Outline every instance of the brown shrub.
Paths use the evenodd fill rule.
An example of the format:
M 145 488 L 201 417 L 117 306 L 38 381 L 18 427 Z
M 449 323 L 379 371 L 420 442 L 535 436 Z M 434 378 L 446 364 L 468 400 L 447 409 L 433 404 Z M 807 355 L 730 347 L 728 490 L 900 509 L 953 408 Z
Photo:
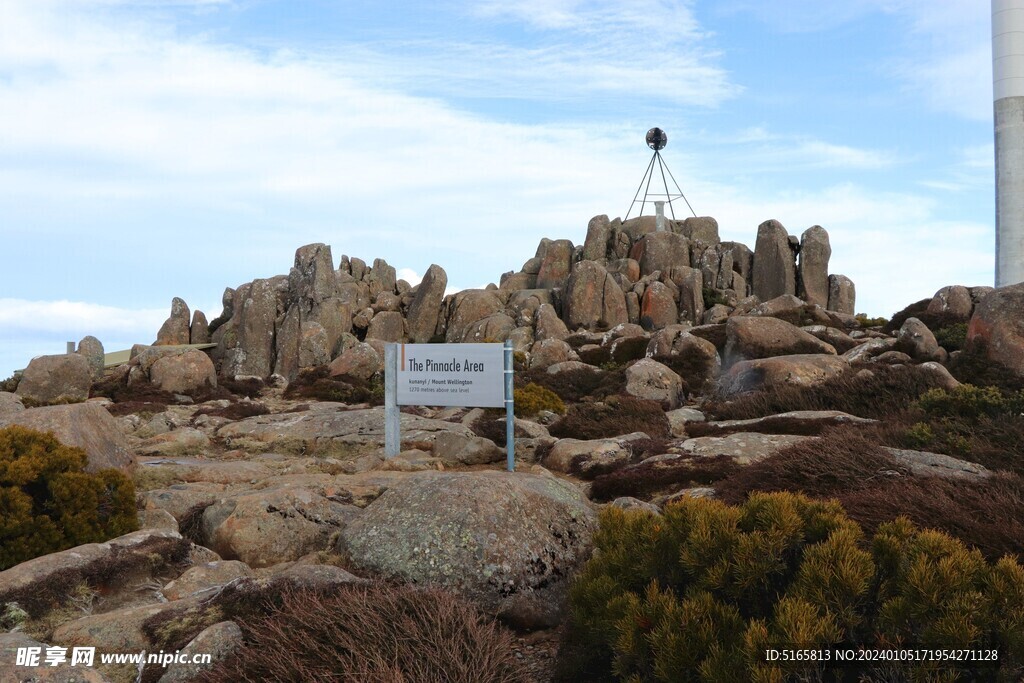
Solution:
M 489 439 L 502 448 L 506 445 L 506 427 L 504 411 L 494 410 L 487 410 L 469 425 L 471 431 L 478 436 Z M 530 437 L 518 423 L 515 427 L 515 438 L 526 438 Z
M 590 498 L 598 502 L 606 502 L 626 496 L 647 500 L 657 494 L 674 492 L 681 489 L 712 484 L 732 475 L 741 468 L 730 456 L 720 455 L 711 457 L 681 458 L 676 460 L 630 465 L 611 473 L 602 474 L 594 479 L 589 492 Z
M 878 444 L 866 437 L 863 431 L 853 427 L 839 427 L 828 430 L 820 439 L 795 444 L 761 461 L 748 465 L 716 485 L 717 496 L 728 504 L 741 504 L 751 491 L 788 491 L 801 493 L 818 498 L 834 497 L 843 492 L 870 487 L 887 478 L 904 473 L 894 458 L 883 450 Z
M 550 435 L 560 438 L 595 439 L 613 437 L 636 432 L 643 432 L 652 437 L 668 437 L 670 432 L 669 422 L 658 402 L 625 395 L 610 396 L 602 403 L 580 403 L 571 405 L 565 416 L 549 428 Z
M 270 414 L 270 410 L 267 406 L 261 403 L 253 401 L 245 401 L 243 402 L 237 402 L 221 408 L 207 407 L 201 408 L 195 412 L 194 417 L 198 417 L 202 415 L 207 415 L 226 418 L 232 420 L 238 420 L 254 416 Z
M 895 314 L 883 328 L 883 332 L 890 334 L 900 329 L 906 320 L 911 317 L 917 318 L 933 332 L 965 321 L 963 317 L 947 313 L 927 313 L 927 308 L 932 299 L 926 298 L 912 304 Z
M 596 347 L 583 350 L 576 350 L 580 361 L 596 367 L 602 366 L 611 362 L 611 355 L 607 347 Z
M 817 436 L 836 425 L 822 421 L 811 421 L 788 417 L 776 417 L 768 416 L 756 428 L 757 432 L 767 434 L 778 434 L 812 436 Z M 751 431 L 750 427 L 742 425 L 724 426 L 720 423 L 708 422 L 691 422 L 686 425 L 687 436 L 692 438 L 708 436 L 725 436 L 731 434 Z
M 627 466 L 637 464 L 650 457 L 668 453 L 673 442 L 669 439 L 658 437 L 654 438 L 642 438 L 628 441 L 625 445 L 629 448 L 629 456 L 625 461 L 615 460 L 604 463 L 592 463 L 589 457 L 584 454 L 576 456 L 569 465 L 569 473 L 581 479 L 588 480 L 618 471 Z
M 624 390 L 626 382 L 623 370 L 602 371 L 596 369 L 592 370 L 580 368 L 549 375 L 544 369 L 516 373 L 515 380 L 516 387 L 522 388 L 531 382 L 548 389 L 556 394 L 566 403 L 576 403 L 588 397 L 597 400 L 601 400 L 610 395 L 617 394 Z
M 126 402 L 114 403 L 105 406 L 108 411 L 112 416 L 117 417 L 132 414 L 143 414 L 154 415 L 166 411 L 169 403 L 161 402 L 127 401 Z
M 1021 553 L 1024 549 L 1024 480 L 1018 474 L 998 473 L 983 479 L 950 479 L 914 476 L 878 444 L 879 428 L 838 427 L 828 431 L 818 440 L 794 445 L 760 462 L 749 465 L 716 484 L 716 494 L 727 504 L 740 504 L 751 491 L 784 491 L 799 492 L 817 498 L 837 498 L 845 507 L 850 518 L 862 524 L 870 536 L 881 523 L 905 515 L 919 526 L 939 529 L 978 549 L 990 559 L 996 559 L 1006 553 Z
M 988 560 L 996 560 L 1007 554 L 1016 554 L 1019 559 L 1024 557 L 1024 478 L 1012 473 L 998 473 L 984 479 L 947 479 L 936 477 L 902 477 L 885 480 L 877 486 L 842 493 L 838 497 L 852 519 L 858 521 L 869 535 L 874 534 L 880 524 L 904 515 L 920 527 L 938 529 L 979 550 Z
M 241 623 L 247 644 L 228 660 L 218 662 L 199 681 L 313 681 L 348 680 L 366 683 L 519 683 L 528 681 L 527 673 L 515 657 L 511 633 L 481 615 L 473 606 L 440 590 L 392 586 L 380 584 L 345 586 L 332 595 L 291 591 L 284 592 L 281 606 L 262 618 L 246 620 Z
M 368 381 L 349 376 L 331 377 L 329 366 L 325 365 L 312 368 L 304 369 L 288 386 L 284 393 L 284 397 L 290 399 L 308 398 L 323 401 L 333 401 L 347 403 L 367 403 L 373 406 L 383 405 L 384 395 L 382 380 L 372 379 Z
M 1016 371 L 1001 364 L 987 359 L 984 345 L 975 340 L 953 360 L 949 364 L 948 368 L 952 375 L 960 382 L 982 387 L 989 386 L 994 386 L 1005 392 L 1016 392 L 1024 390 L 1024 379 Z
M 649 341 L 646 337 L 638 336 L 618 340 L 615 344 L 610 356 L 611 362 L 620 365 L 624 365 L 633 361 L 639 360 L 645 357 Z
M 258 378 L 253 377 L 238 379 L 229 377 L 219 379 L 219 386 L 237 396 L 245 396 L 251 399 L 258 397 L 266 386 L 264 381 Z
M 742 395 L 728 400 L 718 400 L 707 403 L 705 412 L 717 420 L 754 418 L 796 410 L 837 410 L 868 418 L 886 419 L 896 412 L 906 409 L 926 391 L 939 386 L 939 381 L 935 374 L 915 366 L 887 366 L 872 364 L 860 364 L 819 385 L 811 387 L 781 386 L 772 387 Z M 869 369 L 871 374 L 867 376 L 859 374 L 862 369 Z

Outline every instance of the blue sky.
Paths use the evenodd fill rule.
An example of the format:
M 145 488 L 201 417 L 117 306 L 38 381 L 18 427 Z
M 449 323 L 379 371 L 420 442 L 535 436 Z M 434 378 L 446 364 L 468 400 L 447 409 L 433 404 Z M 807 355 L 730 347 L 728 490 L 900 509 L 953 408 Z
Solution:
M 38 354 L 63 352 L 64 343 L 92 333 L 111 350 L 153 340 L 176 295 L 215 318 L 224 288 L 288 271 L 297 246 L 327 242 L 336 257 L 385 258 L 412 282 L 433 262 L 446 268 L 452 288 L 480 287 L 528 260 L 542 236 L 582 241 L 592 215 L 623 216 L 650 158 L 642 136 L 653 125 L 668 130 L 666 161 L 698 214 L 717 217 L 722 237 L 753 245 L 758 223 L 776 217 L 795 235 L 817 223 L 830 230 L 833 271 L 855 279 L 859 311 L 886 316 L 948 284 L 990 284 L 994 274 L 990 9 L 985 0 L 503 0 L 415 2 L 240 0 L 0 0 L 0 378 Z

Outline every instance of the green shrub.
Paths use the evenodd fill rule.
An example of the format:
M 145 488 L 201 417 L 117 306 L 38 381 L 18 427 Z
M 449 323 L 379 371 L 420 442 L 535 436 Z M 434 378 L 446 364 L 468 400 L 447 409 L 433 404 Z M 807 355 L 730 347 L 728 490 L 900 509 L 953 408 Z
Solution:
M 515 415 L 519 417 L 533 416 L 544 410 L 565 415 L 566 409 L 564 402 L 552 391 L 534 383 L 529 383 L 524 387 L 514 389 L 513 394 Z
M 246 644 L 230 657 L 215 662 L 214 667 L 200 676 L 199 681 L 361 681 L 369 683 L 429 682 L 464 683 L 525 683 L 531 679 L 515 654 L 511 632 L 483 616 L 473 605 L 440 590 L 372 583 L 368 585 L 347 585 L 329 594 L 290 591 L 283 593 L 281 604 L 265 616 L 251 617 L 240 621 Z
M 1024 568 L 1008 557 L 991 566 L 978 552 L 937 531 L 919 531 L 905 519 L 881 525 L 870 544 L 836 501 L 819 502 L 791 493 L 754 494 L 739 508 L 708 499 L 685 499 L 667 506 L 661 516 L 646 511 L 605 508 L 594 540 L 596 551 L 570 588 L 571 617 L 560 666 L 563 680 L 680 681 L 741 681 L 823 680 L 824 666 L 814 663 L 783 667 L 764 661 L 767 647 L 865 647 L 894 646 L 999 648 L 999 669 L 1008 681 L 1021 674 L 1024 654 Z M 905 665 L 915 680 L 938 664 Z M 944 680 L 958 680 L 956 670 L 946 665 Z
M 968 325 L 967 323 L 961 322 L 934 330 L 934 335 L 940 346 L 951 352 L 964 349 L 966 345 L 966 340 Z
M 604 402 L 596 403 L 580 403 L 571 405 L 563 418 L 550 427 L 550 435 L 560 438 L 595 439 L 613 437 L 636 432 L 643 432 L 652 437 L 668 437 L 670 432 L 670 425 L 664 412 L 658 402 L 625 395 L 613 395 L 606 398 Z
M 715 305 L 719 304 L 726 305 L 731 305 L 729 298 L 720 291 L 710 287 L 703 287 L 702 292 L 702 296 L 705 309 L 709 309 Z
M 886 326 L 889 322 L 889 319 L 882 317 L 869 318 L 866 313 L 858 313 L 854 317 L 861 327 L 865 328 Z
M 135 530 L 137 526 L 134 489 L 130 480 L 119 471 L 108 469 L 92 473 L 84 472 L 88 457 L 82 449 L 62 445 L 51 433 L 43 433 L 17 426 L 0 429 L 0 570 L 38 556 L 86 543 L 97 542 Z
M 980 387 L 968 384 L 962 384 L 951 390 L 938 388 L 927 391 L 919 398 L 918 405 L 929 417 L 936 418 L 977 419 L 983 416 L 993 417 L 1003 414 L 1012 414 L 1019 415 L 1024 409 L 1024 392 L 1006 395 L 994 386 Z
M 13 375 L 1 381 L 0 382 L 0 392 L 9 392 L 11 393 L 15 392 L 20 381 L 19 377 Z

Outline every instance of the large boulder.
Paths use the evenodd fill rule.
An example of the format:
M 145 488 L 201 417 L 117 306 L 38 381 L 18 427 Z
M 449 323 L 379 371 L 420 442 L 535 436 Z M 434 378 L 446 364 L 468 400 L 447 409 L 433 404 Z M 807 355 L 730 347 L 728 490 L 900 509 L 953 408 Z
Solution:
M 650 358 L 645 358 L 638 361 L 627 368 L 625 373 L 626 383 L 625 392 L 635 397 L 659 401 L 668 411 L 679 406 L 683 391 L 683 385 L 682 378 L 670 368 L 665 365 Z
M 9 392 L 0 392 L 0 414 L 20 412 L 26 409 L 21 398 L 17 394 Z
M 944 356 L 933 333 L 922 321 L 914 317 L 909 317 L 903 324 L 897 334 L 897 340 L 894 349 L 905 353 L 915 360 L 922 361 L 940 360 Z
M 67 445 L 82 448 L 88 456 L 87 471 L 93 472 L 105 468 L 127 469 L 133 466 L 134 460 L 130 446 L 115 420 L 106 409 L 96 403 L 88 403 L 42 407 L 0 414 L 0 427 L 15 424 L 42 432 L 52 432 L 58 440 Z
M 827 310 L 849 315 L 855 314 L 855 306 L 856 296 L 854 282 L 844 275 L 835 274 L 829 276 L 829 290 Z
M 536 288 L 543 289 L 559 288 L 564 287 L 569 276 L 571 267 L 574 247 L 571 241 L 565 239 L 550 241 L 542 258 L 541 266 L 537 275 Z
M 787 294 L 796 295 L 796 278 L 795 265 L 787 231 L 778 221 L 772 219 L 761 224 L 758 228 L 757 238 L 755 246 L 752 278 L 753 294 L 763 301 Z
M 202 529 L 205 544 L 226 560 L 240 560 L 252 568 L 267 567 L 282 562 L 296 560 L 311 552 L 327 549 L 332 535 L 339 531 L 361 512 L 357 507 L 335 502 L 305 488 L 288 487 L 254 492 L 222 500 L 206 508 L 202 517 Z
M 105 366 L 105 353 L 104 348 L 100 340 L 93 336 L 85 336 L 79 343 L 75 353 L 83 356 L 88 360 L 92 373 L 93 380 L 97 381 L 103 378 Z
M 107 581 L 109 590 L 128 579 L 140 580 L 164 563 L 173 564 L 180 563 L 188 554 L 190 543 L 174 530 L 143 529 L 100 543 L 83 544 L 73 548 L 40 556 L 16 565 L 0 572 L 0 604 L 19 602 L 27 608 L 29 601 L 53 600 L 49 606 L 58 606 L 73 599 L 73 589 L 86 579 Z M 61 593 L 62 586 L 68 591 L 65 595 Z
M 849 368 L 849 362 L 840 356 L 820 354 L 797 354 L 736 362 L 719 380 L 720 391 L 726 397 L 754 390 L 792 386 L 808 387 L 817 385 L 832 377 L 840 374 Z
M 583 261 L 576 266 L 569 278 L 565 296 L 566 306 L 565 317 L 568 328 L 575 329 L 582 327 L 588 329 L 599 327 L 609 328 L 621 323 L 628 322 L 624 293 L 614 280 L 601 265 L 593 261 Z
M 969 289 L 961 285 L 945 286 L 937 291 L 927 306 L 927 314 L 942 315 L 967 321 L 973 311 L 974 303 Z
M 558 340 L 563 340 L 569 336 L 569 331 L 566 325 L 558 316 L 553 306 L 548 303 L 541 303 L 535 313 L 536 323 L 535 339 L 537 342 L 551 339 Z
M 477 289 L 461 291 L 454 295 L 451 304 L 451 312 L 448 319 L 446 338 L 447 343 L 462 343 L 475 323 L 497 313 L 503 312 L 504 308 L 502 301 L 494 291 Z
M 724 365 L 729 366 L 738 361 L 796 354 L 837 354 L 834 347 L 793 325 L 780 319 L 769 317 L 733 316 L 726 323 L 726 331 L 727 339 L 723 361 Z
M 799 277 L 798 295 L 804 301 L 827 308 L 829 297 L 828 268 L 831 252 L 828 232 L 820 226 L 813 226 L 805 231 L 801 236 L 798 273 Z
M 709 387 L 721 371 L 721 360 L 714 344 L 706 339 L 691 334 L 685 325 L 671 325 L 653 334 L 648 344 L 646 355 L 655 359 L 664 358 L 682 361 L 677 367 L 683 374 L 683 378 L 690 389 L 699 392 Z
M 205 344 L 210 342 L 210 334 L 209 323 L 204 312 L 198 309 L 193 312 L 192 321 L 190 327 L 190 344 Z
M 653 232 L 642 237 L 634 244 L 630 253 L 630 257 L 639 263 L 641 276 L 648 275 L 657 271 L 667 273 L 672 267 L 690 267 L 690 243 L 685 237 L 679 234 L 670 232 Z
M 649 330 L 660 329 L 670 325 L 675 325 L 678 318 L 678 312 L 671 288 L 660 282 L 653 282 L 645 290 L 641 302 L 640 318 L 642 327 Z
M 149 372 L 150 380 L 156 388 L 173 393 L 191 394 L 205 387 L 217 387 L 216 369 L 213 362 L 207 354 L 197 349 L 189 349 L 179 354 L 170 354 L 156 360 L 151 366 Z
M 258 279 L 237 289 L 235 306 L 237 321 L 235 326 L 236 344 L 235 353 L 231 355 L 231 361 L 223 372 L 226 376 L 245 375 L 260 377 L 267 377 L 273 372 L 275 357 L 275 334 L 278 304 L 277 299 L 277 290 L 279 283 L 272 279 Z
M 568 579 L 585 561 L 596 522 L 592 507 L 576 487 L 547 475 L 488 471 L 480 472 L 425 472 L 412 474 L 386 491 L 341 531 L 340 544 L 355 566 L 384 578 L 441 586 L 459 593 L 518 626 L 529 628 L 554 626 L 561 619 Z
M 173 297 L 170 316 L 163 324 L 158 332 L 157 339 L 154 345 L 186 345 L 190 343 L 190 326 L 191 314 L 188 306 L 182 298 Z
M 970 321 L 967 334 L 967 348 L 969 352 L 983 352 L 987 358 L 1008 368 L 1016 374 L 1024 376 L 1024 283 L 995 289 L 985 296 L 975 308 L 974 313 Z
M 607 255 L 611 233 L 610 221 L 607 215 L 599 215 L 591 219 L 588 225 L 587 234 L 583 247 L 582 259 L 596 261 L 605 259 Z
M 86 356 L 75 354 L 40 356 L 32 359 L 23 374 L 15 391 L 22 399 L 44 404 L 52 403 L 84 401 L 88 397 L 93 378 L 92 368 Z
M 394 311 L 382 311 L 375 314 L 369 325 L 365 339 L 370 340 L 377 340 L 395 343 L 402 342 L 405 337 L 405 321 L 401 313 Z
M 370 344 L 363 342 L 357 342 L 332 361 L 329 366 L 329 376 L 349 376 L 365 380 L 383 370 L 383 360 L 381 356 Z
M 427 270 L 416 291 L 415 297 L 409 307 L 407 316 L 408 334 L 411 343 L 427 343 L 432 339 L 435 333 L 443 299 L 447 285 L 447 274 L 439 265 L 432 264 Z
M 751 464 L 765 459 L 788 447 L 815 437 L 780 434 L 765 434 L 750 432 L 739 432 L 722 437 L 713 436 L 692 438 L 682 442 L 681 447 L 685 452 L 704 457 L 727 456 L 742 465 Z
M 697 326 L 703 321 L 704 311 L 704 302 L 703 295 L 704 283 L 701 271 L 696 268 L 680 267 L 671 269 L 669 274 L 673 283 L 679 290 L 679 322 Z
M 231 621 L 223 621 L 208 627 L 202 631 L 180 651 L 181 658 L 170 664 L 158 683 L 191 683 L 195 681 L 217 662 L 222 661 L 244 646 L 244 637 L 238 625 Z M 211 660 L 209 664 L 193 663 L 193 657 L 200 654 L 210 656 Z

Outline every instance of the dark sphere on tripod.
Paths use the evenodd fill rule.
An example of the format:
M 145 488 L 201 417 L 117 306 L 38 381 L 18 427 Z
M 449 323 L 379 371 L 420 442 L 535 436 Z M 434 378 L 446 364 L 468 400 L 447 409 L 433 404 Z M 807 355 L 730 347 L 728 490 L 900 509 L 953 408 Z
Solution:
M 656 151 L 663 149 L 667 144 L 667 134 L 661 129 L 656 127 L 649 130 L 646 135 L 646 144 L 652 149 Z

